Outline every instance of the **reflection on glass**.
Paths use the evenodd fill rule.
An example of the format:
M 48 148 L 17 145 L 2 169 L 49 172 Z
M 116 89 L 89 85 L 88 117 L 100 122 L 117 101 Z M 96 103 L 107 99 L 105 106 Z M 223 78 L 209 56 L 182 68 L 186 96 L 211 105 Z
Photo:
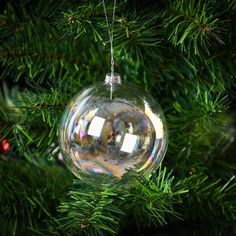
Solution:
M 103 127 L 104 123 L 105 123 L 105 119 L 101 117 L 95 116 L 92 120 L 89 127 L 88 131 L 88 135 L 94 136 L 96 137 L 100 137 Z
M 120 150 L 124 152 L 131 153 L 132 153 L 135 148 L 135 147 L 137 140 L 137 136 L 132 134 L 126 133 L 124 139 L 123 143 Z

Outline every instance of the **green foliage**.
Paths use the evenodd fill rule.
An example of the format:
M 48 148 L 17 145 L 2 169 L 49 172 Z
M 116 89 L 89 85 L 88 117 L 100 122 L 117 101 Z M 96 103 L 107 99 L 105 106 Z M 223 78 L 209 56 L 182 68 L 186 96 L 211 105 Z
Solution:
M 164 161 L 166 168 L 161 168 L 148 179 L 128 172 L 121 181 L 104 176 L 84 176 L 71 184 L 72 178 L 60 160 L 57 136 L 58 125 L 61 114 L 69 100 L 81 89 L 94 82 L 103 80 L 109 68 L 109 43 L 102 3 L 98 0 L 82 1 L 25 0 L 17 1 L 10 0 L 0 5 L 0 105 L 0 142 L 6 137 L 12 147 L 9 152 L 4 153 L 0 151 L 0 221 L 1 235 L 125 235 L 155 234 L 176 235 L 224 235 L 236 235 L 236 208 L 235 204 L 236 192 L 235 180 L 236 170 L 235 160 L 236 150 L 235 106 L 236 70 L 235 64 L 236 34 L 236 0 L 214 0 L 135 1 L 127 0 L 118 1 L 114 25 L 115 67 L 125 81 L 132 81 L 150 93 L 161 105 L 167 117 L 170 138 L 168 151 Z M 108 16 L 112 15 L 112 1 L 106 1 Z
M 179 46 L 181 50 L 186 53 L 187 51 L 189 54 L 192 52 L 197 55 L 201 55 L 202 49 L 210 55 L 209 49 L 211 45 L 215 42 L 222 44 L 224 43 L 221 38 L 222 31 L 225 30 L 223 26 L 224 22 L 219 20 L 213 11 L 213 2 L 209 1 L 205 2 L 206 1 L 183 0 L 181 1 L 173 1 L 170 6 L 172 13 L 169 17 L 168 13 L 163 22 L 164 29 L 166 29 L 169 41 L 175 46 Z
M 133 215 L 136 221 L 137 227 L 149 227 L 153 225 L 157 226 L 161 226 L 167 224 L 167 219 L 181 219 L 181 215 L 179 213 L 174 207 L 181 203 L 180 194 L 185 194 L 189 191 L 183 187 L 184 186 L 174 180 L 174 176 L 171 176 L 171 172 L 167 173 L 166 167 L 162 169 L 160 166 L 158 174 L 151 179 L 139 179 L 137 183 L 128 190 L 126 207 L 128 215 Z
M 17 160 L 3 160 L 1 157 L 0 164 L 0 177 L 1 181 L 0 196 L 0 211 L 1 217 L 0 221 L 1 235 L 33 235 L 35 232 L 38 235 L 52 235 L 55 230 L 53 224 L 53 215 L 55 214 L 59 200 L 62 199 L 70 181 L 70 175 L 66 174 L 61 168 L 56 167 L 45 161 L 39 160 L 36 165 Z
M 193 220 L 199 219 L 204 221 L 213 228 L 219 226 L 221 227 L 220 231 L 226 234 L 231 234 L 236 233 L 236 206 L 235 202 L 236 192 L 235 194 L 236 182 L 230 184 L 230 182 L 226 183 L 222 188 L 222 184 L 219 184 L 220 180 L 213 182 L 209 181 L 207 177 L 201 177 L 196 175 L 184 181 L 185 186 L 189 189 L 189 193 L 185 203 L 188 207 L 186 208 L 185 215 L 186 219 L 188 220 L 192 219 Z M 210 212 L 207 218 L 205 216 L 206 212 Z M 191 214 L 189 211 L 191 208 Z
M 101 184 L 101 186 L 98 185 L 94 188 L 85 186 L 90 183 L 83 183 L 84 187 L 78 187 L 81 185 L 81 181 L 74 181 L 74 187 L 69 193 L 70 198 L 65 202 L 60 205 L 59 210 L 62 214 L 62 216 L 59 220 L 60 225 L 59 228 L 66 232 L 70 235 L 101 235 L 104 233 L 110 235 L 114 235 L 118 232 L 119 228 L 119 218 L 124 214 L 122 210 L 117 206 L 117 202 L 125 201 L 116 193 L 115 186 L 111 184 Z
M 162 171 L 160 167 L 158 175 L 151 179 L 147 179 L 132 172 L 128 172 L 121 181 L 105 176 L 89 175 L 82 175 L 82 180 L 75 180 L 72 187 L 67 200 L 62 202 L 59 208 L 61 215 L 59 219 L 59 229 L 69 233 L 69 235 L 79 234 L 84 235 L 101 235 L 105 234 L 112 235 L 117 235 L 121 224 L 131 219 L 129 218 L 133 216 L 137 227 L 144 228 L 153 225 L 160 226 L 167 223 L 167 218 L 180 218 L 179 213 L 174 210 L 174 206 L 181 204 L 180 195 L 188 192 L 183 186 L 178 183 L 174 182 L 174 178 L 169 172 L 168 175 L 165 167 Z

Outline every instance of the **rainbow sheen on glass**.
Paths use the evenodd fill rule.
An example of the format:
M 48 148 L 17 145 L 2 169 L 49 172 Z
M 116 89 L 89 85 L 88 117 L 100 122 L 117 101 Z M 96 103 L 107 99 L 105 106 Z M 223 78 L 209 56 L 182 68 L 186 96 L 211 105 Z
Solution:
M 74 97 L 65 110 L 62 117 L 59 132 L 59 137 L 60 145 L 64 159 L 71 170 L 78 178 L 81 172 L 91 172 L 109 174 L 120 178 L 129 169 L 134 168 L 138 171 L 143 171 L 149 173 L 157 169 L 166 152 L 168 140 L 168 136 L 166 122 L 161 108 L 149 95 L 135 86 L 127 83 L 97 83 L 84 90 Z

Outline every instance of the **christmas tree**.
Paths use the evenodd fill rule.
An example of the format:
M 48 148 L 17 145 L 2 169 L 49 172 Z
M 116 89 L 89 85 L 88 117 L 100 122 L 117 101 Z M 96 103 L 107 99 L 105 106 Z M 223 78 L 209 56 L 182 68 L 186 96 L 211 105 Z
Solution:
M 120 180 L 101 175 L 86 175 L 81 179 L 76 178 L 65 165 L 58 143 L 58 127 L 61 115 L 69 101 L 80 91 L 87 86 L 103 80 L 110 67 L 110 46 L 102 1 L 84 1 L 23 0 L 17 1 L 10 0 L 0 3 L 0 178 L 0 235 L 177 235 L 236 235 L 236 167 L 235 160 L 236 150 L 235 107 L 236 93 L 236 0 L 190 0 L 156 1 L 152 0 L 140 1 L 122 0 L 117 2 L 114 24 L 114 46 L 115 68 L 124 81 L 132 82 L 153 96 L 164 109 L 169 131 L 169 144 L 167 153 L 160 167 L 148 178 L 131 171 Z M 113 10 L 113 1 L 106 1 L 107 16 L 111 19 Z

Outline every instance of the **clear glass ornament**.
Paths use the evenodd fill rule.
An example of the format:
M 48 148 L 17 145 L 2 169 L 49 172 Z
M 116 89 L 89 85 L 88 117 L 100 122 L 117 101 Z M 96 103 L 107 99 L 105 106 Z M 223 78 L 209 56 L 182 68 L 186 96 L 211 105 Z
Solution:
M 144 171 L 148 174 L 158 167 L 166 152 L 168 140 L 168 134 L 166 122 L 161 107 L 149 95 L 132 84 L 120 82 L 120 78 L 118 74 L 111 76 L 107 74 L 105 83 L 97 83 L 87 88 L 74 97 L 65 110 L 62 117 L 59 129 L 59 139 L 63 157 L 71 171 L 79 178 L 81 172 L 107 173 L 120 178 L 128 169 L 134 168 L 138 171 Z

